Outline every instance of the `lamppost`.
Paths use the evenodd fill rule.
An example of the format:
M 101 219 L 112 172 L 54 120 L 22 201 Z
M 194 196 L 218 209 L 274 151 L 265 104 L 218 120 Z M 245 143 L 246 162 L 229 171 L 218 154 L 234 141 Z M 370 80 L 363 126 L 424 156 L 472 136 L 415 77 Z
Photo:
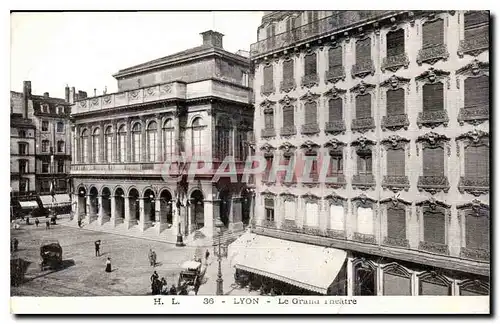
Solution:
M 177 198 L 176 205 L 176 209 L 175 209 L 177 217 L 174 219 L 178 219 L 178 230 L 176 244 L 177 247 L 184 247 L 185 245 L 183 241 L 183 239 L 181 229 L 180 212 L 180 208 L 182 205 L 181 201 L 180 200 L 180 193 Z
M 223 295 L 223 282 L 221 266 L 222 257 L 221 254 L 221 243 L 222 229 L 224 225 L 220 219 L 220 217 L 218 217 L 216 221 L 215 225 L 218 230 L 219 234 L 218 243 L 218 272 L 216 281 L 217 283 L 216 295 Z

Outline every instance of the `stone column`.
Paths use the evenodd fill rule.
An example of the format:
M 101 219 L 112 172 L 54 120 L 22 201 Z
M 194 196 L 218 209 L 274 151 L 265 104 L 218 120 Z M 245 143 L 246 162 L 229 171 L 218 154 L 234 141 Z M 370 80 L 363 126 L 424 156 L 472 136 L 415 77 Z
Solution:
M 179 222 L 179 213 L 178 209 L 176 205 L 176 200 L 172 199 L 174 200 L 171 200 L 172 216 L 172 228 L 174 233 L 177 234 L 178 230 Z
M 85 197 L 86 209 L 86 218 L 87 224 L 90 224 L 92 220 L 93 209 L 92 211 L 91 209 L 91 204 L 90 199 L 91 199 L 90 195 L 87 194 Z
M 376 291 L 377 289 L 376 295 L 378 296 L 382 296 L 383 294 L 383 272 L 380 265 L 381 264 L 377 264 L 376 273 Z
M 105 214 L 104 212 L 103 203 L 102 205 L 103 199 L 102 195 L 100 195 L 97 197 L 98 201 L 98 207 L 99 205 L 98 212 L 98 218 L 97 216 L 98 225 L 103 225 L 104 221 Z
M 70 148 L 68 153 L 71 154 L 71 160 L 72 164 L 75 164 L 77 160 L 76 159 L 76 154 L 73 152 L 71 151 L 75 150 L 76 146 L 76 140 L 75 129 L 75 125 L 71 126 L 71 137 Z
M 233 230 L 234 231 L 239 231 L 243 230 L 242 215 L 242 198 L 240 197 L 233 197 L 232 200 L 232 214 L 230 217 L 229 229 Z
M 77 224 L 79 217 L 79 215 L 78 194 L 73 192 L 71 198 L 72 196 L 71 206 L 71 210 L 73 217 L 72 221 L 76 224 Z
M 146 132 L 147 125 L 145 117 L 143 116 L 141 119 L 142 123 L 141 134 L 141 152 L 140 156 L 141 158 L 140 162 L 144 162 L 148 161 L 148 155 L 147 157 L 148 151 L 146 148 L 149 143 L 148 144 L 147 137 L 147 130 Z
M 125 212 L 124 210 L 125 219 L 124 221 L 126 230 L 127 229 L 129 229 L 131 224 L 130 205 L 129 197 L 125 196 L 124 199 L 124 204 Z
M 132 147 L 131 142 L 132 144 L 132 129 L 131 131 L 132 125 L 132 121 L 129 117 L 129 119 L 127 119 L 126 132 L 127 130 L 126 139 L 126 157 L 125 161 L 127 162 L 131 162 L 132 160 Z
M 112 150 L 111 158 L 111 162 L 117 162 L 118 160 L 118 147 L 117 143 L 118 135 L 118 125 L 116 119 L 113 123 L 113 127 L 112 144 L 111 148 Z
M 157 130 L 157 137 L 156 146 L 157 144 L 156 151 L 156 162 L 161 161 L 163 161 L 163 147 L 162 142 L 163 144 L 162 131 L 162 118 L 160 114 L 156 114 Z
M 110 222 L 111 226 L 115 227 L 117 223 L 117 218 L 116 201 L 116 197 L 113 195 L 111 195 L 110 198 L 110 209 L 111 213 L 110 218 Z
M 145 215 L 144 202 L 144 198 L 140 197 L 139 200 L 139 214 L 140 212 L 139 221 L 139 227 L 140 231 L 144 231 L 146 224 Z
M 154 209 L 155 215 L 155 230 L 157 231 L 157 235 L 161 233 L 162 222 L 161 215 L 161 199 L 158 197 L 155 201 L 155 211 Z
M 195 204 L 194 200 L 190 198 L 191 199 L 188 199 L 187 213 L 188 223 L 188 234 L 192 233 L 195 229 L 195 224 L 196 226 L 195 220 L 193 219 L 195 215 L 195 209 L 194 211 L 195 205 L 193 204 Z
M 103 163 L 106 159 L 105 158 L 105 152 L 104 148 L 105 136 L 104 122 L 101 121 L 99 125 L 101 132 L 100 130 L 99 141 L 99 163 Z
M 255 223 L 256 223 L 255 213 L 255 209 L 256 197 L 255 192 L 252 191 L 251 196 L 250 208 L 249 213 L 249 226 L 250 224 L 253 229 Z M 276 223 L 276 218 L 275 221 Z
M 351 297 L 353 296 L 354 282 L 353 272 L 353 268 L 352 264 L 353 258 L 348 253 L 347 258 L 347 265 L 346 263 L 347 269 L 347 296 Z
M 175 144 L 174 142 L 175 148 L 175 153 L 178 157 L 180 154 L 180 147 L 181 143 L 180 142 L 180 129 L 179 112 L 175 110 L 173 118 L 174 126 L 174 138 Z

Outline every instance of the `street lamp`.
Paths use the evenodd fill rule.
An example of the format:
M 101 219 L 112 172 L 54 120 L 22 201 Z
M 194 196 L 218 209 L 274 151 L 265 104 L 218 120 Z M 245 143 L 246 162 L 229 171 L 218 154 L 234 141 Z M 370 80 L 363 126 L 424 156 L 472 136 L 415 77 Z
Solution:
M 180 211 L 180 208 L 182 205 L 179 197 L 178 197 L 175 208 L 176 213 L 178 221 L 178 232 L 177 236 L 176 245 L 178 247 L 184 247 L 185 245 L 183 241 L 183 239 L 181 231 Z
M 218 217 L 215 224 L 216 228 L 218 228 L 219 235 L 218 250 L 218 272 L 216 281 L 217 283 L 216 295 L 223 295 L 223 283 L 221 267 L 221 263 L 222 259 L 221 254 L 221 243 L 222 229 L 224 225 L 220 219 L 220 217 Z

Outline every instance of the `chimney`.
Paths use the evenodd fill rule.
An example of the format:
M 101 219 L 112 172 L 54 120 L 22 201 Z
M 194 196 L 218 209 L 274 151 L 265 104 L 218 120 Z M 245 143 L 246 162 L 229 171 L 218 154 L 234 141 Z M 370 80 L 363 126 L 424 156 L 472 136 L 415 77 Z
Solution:
M 70 102 L 70 89 L 68 85 L 66 85 L 65 90 L 65 100 L 66 102 Z
M 218 32 L 211 30 L 201 33 L 201 34 L 203 38 L 203 45 L 211 46 L 221 48 L 223 48 L 223 37 L 224 35 Z
M 46 98 L 49 98 L 49 92 L 44 92 L 43 96 Z
M 69 102 L 72 104 L 74 104 L 76 100 L 76 94 L 75 87 L 71 87 L 70 90 Z
M 31 90 L 32 92 L 31 85 L 31 81 L 24 81 L 23 84 L 23 98 L 22 105 L 24 116 L 22 117 L 27 118 L 28 116 L 28 110 L 29 106 L 28 104 L 31 97 Z

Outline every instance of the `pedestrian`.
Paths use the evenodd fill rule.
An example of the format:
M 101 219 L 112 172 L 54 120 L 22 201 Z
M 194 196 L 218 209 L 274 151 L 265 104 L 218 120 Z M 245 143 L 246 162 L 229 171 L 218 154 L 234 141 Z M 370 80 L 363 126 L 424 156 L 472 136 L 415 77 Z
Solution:
M 80 219 L 78 219 L 77 223 L 79 228 L 83 227 L 82 226 L 82 220 Z
M 39 219 L 37 218 L 35 218 L 35 224 L 37 228 L 39 225 Z
M 106 262 L 106 266 L 105 271 L 108 272 L 112 272 L 111 267 L 111 261 L 110 257 L 108 257 Z
M 208 259 L 210 255 L 210 253 L 208 249 L 207 249 L 205 253 L 205 257 L 208 264 Z
M 14 252 L 17 252 L 18 251 L 18 247 L 19 241 L 18 242 L 17 238 L 14 238 L 13 240 L 13 244 Z
M 151 248 L 149 250 L 148 257 L 148 261 L 149 259 L 150 266 L 153 266 L 152 256 L 152 252 L 153 252 Z
M 155 251 L 152 251 L 152 266 L 155 267 L 156 265 L 156 255 Z
M 151 282 L 154 283 L 156 279 L 157 281 L 159 278 L 159 276 L 156 271 L 154 271 L 150 278 Z
M 95 244 L 95 254 L 96 256 L 100 256 L 100 250 L 101 240 L 96 240 L 94 244 Z
M 169 289 L 166 279 L 163 277 L 162 276 L 161 283 L 161 294 L 163 295 L 167 295 L 168 293 L 168 289 Z
M 171 286 L 169 291 L 169 295 L 177 295 L 177 290 L 174 284 L 171 285 L 173 286 Z
M 50 228 L 50 223 L 49 219 L 47 219 L 45 225 L 46 223 L 46 230 L 49 230 Z

